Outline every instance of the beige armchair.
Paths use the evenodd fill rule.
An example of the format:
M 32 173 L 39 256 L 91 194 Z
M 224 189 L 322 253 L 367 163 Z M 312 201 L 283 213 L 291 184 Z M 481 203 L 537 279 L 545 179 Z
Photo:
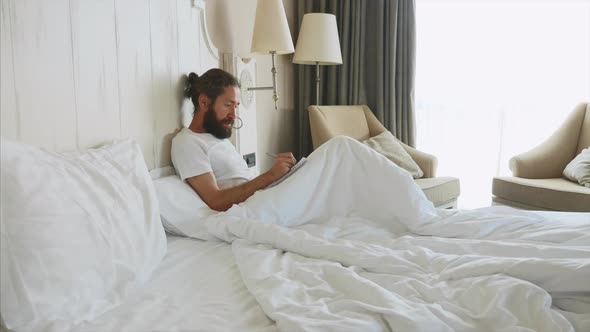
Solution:
M 574 159 L 583 149 L 590 146 L 590 103 L 580 103 L 552 136 L 541 144 L 529 151 L 516 156 L 510 160 L 509 164 L 513 177 L 497 177 L 493 179 L 492 193 L 494 205 L 508 205 L 525 209 L 567 211 L 590 212 L 590 189 L 568 180 L 561 176 L 568 163 Z
M 333 137 L 343 135 L 362 141 L 375 136 L 387 130 L 379 121 L 367 105 L 348 105 L 344 106 L 312 106 L 308 107 L 313 147 L 315 149 Z M 400 143 L 425 174 L 415 181 L 437 208 L 455 208 L 457 204 L 457 199 L 460 193 L 460 184 L 458 178 L 448 177 L 436 177 L 437 160 L 435 156 L 417 150 L 400 141 Z

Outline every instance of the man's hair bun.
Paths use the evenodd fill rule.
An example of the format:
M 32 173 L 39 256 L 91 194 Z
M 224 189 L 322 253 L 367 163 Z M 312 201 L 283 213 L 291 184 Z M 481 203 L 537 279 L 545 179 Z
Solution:
M 187 84 L 185 88 L 185 97 L 190 98 L 193 96 L 195 88 L 196 88 L 199 77 L 196 73 L 192 72 L 188 75 L 188 77 Z

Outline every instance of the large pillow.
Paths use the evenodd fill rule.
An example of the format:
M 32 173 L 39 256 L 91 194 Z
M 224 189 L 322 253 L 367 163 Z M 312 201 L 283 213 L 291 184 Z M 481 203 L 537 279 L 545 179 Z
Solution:
M 586 148 L 568 164 L 564 170 L 563 175 L 572 181 L 577 182 L 581 185 L 590 188 L 590 148 Z
M 392 134 L 387 130 L 362 142 L 379 153 L 383 155 L 400 167 L 409 172 L 413 178 L 421 178 L 424 174 L 421 169 Z
M 172 175 L 153 180 L 159 203 L 162 223 L 167 231 L 175 235 L 186 236 L 206 240 L 212 240 L 215 238 L 206 231 L 204 220 L 207 217 L 218 212 L 211 209 L 204 203 L 196 192 L 188 184 L 184 182 L 176 175 Z
M 18 331 L 63 331 L 84 320 L 91 320 L 119 303 L 125 294 L 147 281 L 166 253 L 166 238 L 160 219 L 155 192 L 139 146 L 130 140 L 123 140 L 101 148 L 79 153 L 60 154 L 19 143 L 1 141 L 1 284 L 1 315 L 7 328 Z

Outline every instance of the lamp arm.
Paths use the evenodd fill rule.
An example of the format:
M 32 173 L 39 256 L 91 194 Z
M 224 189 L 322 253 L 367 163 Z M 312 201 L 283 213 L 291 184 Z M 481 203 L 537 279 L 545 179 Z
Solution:
M 265 90 L 273 90 L 276 88 L 272 86 L 267 86 L 269 87 L 248 87 L 247 89 L 248 91 Z
M 275 56 L 276 52 L 275 51 L 271 51 L 272 66 L 271 73 L 272 71 L 273 91 L 273 98 L 275 106 L 275 110 L 277 110 L 277 102 L 279 98 L 278 98 L 276 86 L 276 75 L 275 60 Z
M 266 90 L 272 90 L 273 92 L 273 98 L 275 105 L 275 111 L 277 108 L 277 102 L 279 98 L 278 98 L 276 86 L 276 75 L 277 71 L 276 71 L 274 58 L 276 53 L 275 51 L 271 51 L 272 61 L 272 70 L 271 68 L 273 85 L 272 86 L 262 87 L 248 87 L 246 91 Z

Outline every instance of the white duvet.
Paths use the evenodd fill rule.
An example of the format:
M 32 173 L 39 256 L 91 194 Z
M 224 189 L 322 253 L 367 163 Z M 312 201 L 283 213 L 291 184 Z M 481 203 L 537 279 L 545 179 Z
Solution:
M 244 283 L 268 316 L 284 331 L 575 331 L 590 331 L 590 214 L 541 214 L 498 207 L 468 211 L 435 210 L 409 175 L 386 159 L 351 139 L 337 138 L 324 145 L 310 156 L 307 165 L 279 186 L 259 192 L 244 203 L 224 213 L 209 217 L 206 222 L 211 235 L 231 243 Z

